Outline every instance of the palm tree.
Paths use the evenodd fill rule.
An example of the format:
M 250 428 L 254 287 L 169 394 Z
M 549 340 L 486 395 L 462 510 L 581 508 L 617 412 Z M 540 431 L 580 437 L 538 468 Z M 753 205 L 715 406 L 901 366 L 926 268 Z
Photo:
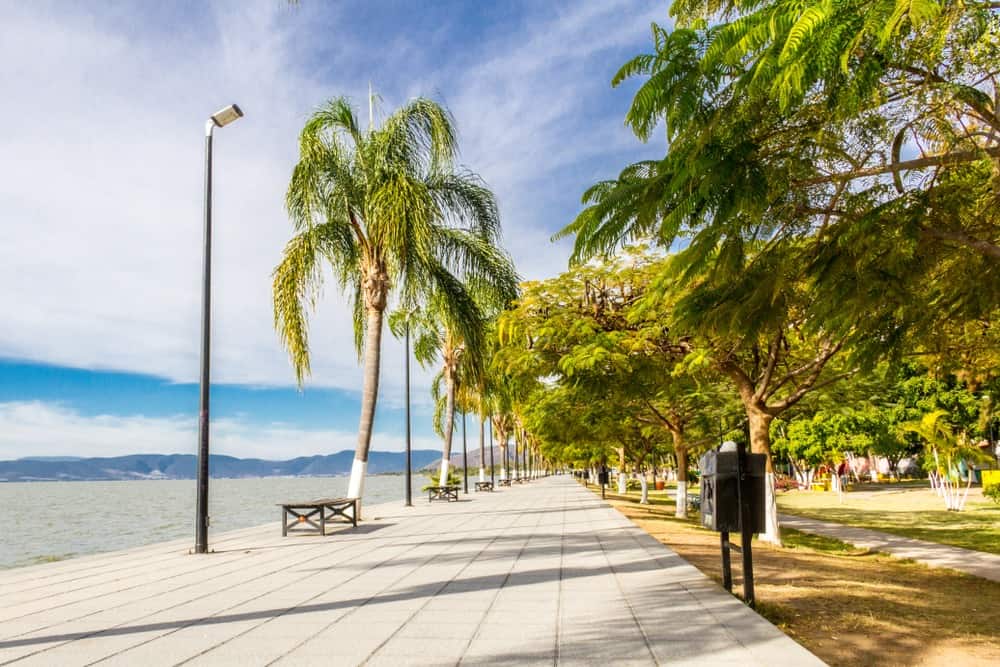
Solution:
M 359 431 L 348 496 L 362 497 L 378 391 L 381 337 L 385 310 L 391 294 L 410 304 L 432 290 L 445 301 L 453 324 L 467 336 L 477 335 L 465 328 L 479 319 L 463 280 L 490 280 L 507 258 L 495 248 L 500 238 L 499 212 L 493 195 L 476 174 L 455 165 L 457 142 L 452 115 L 439 104 L 424 98 L 414 99 L 376 125 L 373 116 L 367 130 L 362 130 L 349 100 L 342 97 L 325 102 L 308 120 L 300 135 L 300 159 L 293 172 L 286 196 L 286 207 L 296 231 L 273 274 L 274 326 L 290 356 L 300 386 L 311 370 L 307 310 L 315 307 L 323 282 L 324 265 L 328 265 L 341 288 L 352 295 L 355 345 L 364 369 Z
M 933 456 L 933 463 L 928 459 L 924 465 L 928 469 L 932 486 L 943 499 L 948 510 L 961 511 L 964 507 L 969 488 L 972 483 L 972 476 L 970 472 L 965 495 L 958 497 L 959 483 L 957 469 L 960 461 L 988 462 L 991 457 L 969 442 L 966 434 L 956 434 L 947 420 L 948 413 L 943 410 L 936 410 L 924 414 L 919 420 L 906 422 L 900 425 L 902 431 L 916 434 L 924 443 L 925 455 Z
M 456 314 L 450 312 L 448 301 L 440 293 L 432 292 L 421 315 L 411 319 L 411 327 L 415 327 L 414 357 L 426 367 L 440 359 L 441 369 L 434 381 L 432 389 L 436 405 L 434 423 L 443 440 L 441 468 L 440 473 L 441 485 L 445 485 L 449 476 L 450 462 L 456 407 L 461 407 L 463 413 L 475 408 L 478 402 L 476 391 L 484 382 L 488 341 L 487 333 L 488 323 L 516 297 L 518 280 L 510 260 L 497 263 L 489 281 L 478 278 L 470 281 L 468 288 L 473 298 L 474 312 L 462 313 L 467 319 L 462 322 L 455 322 Z

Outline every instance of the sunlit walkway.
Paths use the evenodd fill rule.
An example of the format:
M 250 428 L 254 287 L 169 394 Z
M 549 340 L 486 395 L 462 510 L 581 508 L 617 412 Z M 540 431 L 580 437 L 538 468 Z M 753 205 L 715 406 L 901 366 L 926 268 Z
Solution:
M 555 477 L 508 489 L 464 496 L 462 502 L 429 504 L 423 496 L 408 510 L 399 503 L 365 508 L 363 525 L 327 536 L 281 537 L 278 523 L 215 536 L 212 556 L 186 556 L 188 540 L 0 572 L 0 664 L 84 665 L 258 664 L 595 664 L 804 665 L 822 663 L 568 477 Z
M 782 514 L 780 520 L 782 525 L 804 532 L 834 538 L 858 547 L 886 553 L 901 558 L 908 558 L 932 567 L 950 568 L 975 576 L 1000 582 L 1000 555 L 905 537 L 868 529 L 792 515 Z

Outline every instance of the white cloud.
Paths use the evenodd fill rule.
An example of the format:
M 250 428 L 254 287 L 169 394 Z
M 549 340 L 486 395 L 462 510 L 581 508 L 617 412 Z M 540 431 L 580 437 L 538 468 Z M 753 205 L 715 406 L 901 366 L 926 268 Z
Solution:
M 0 12 L 0 86 L 5 98 L 0 111 L 0 215 L 0 355 L 72 366 L 132 370 L 189 382 L 197 379 L 200 289 L 203 122 L 208 113 L 235 100 L 246 110 L 246 118 L 216 134 L 213 380 L 232 383 L 289 384 L 294 379 L 272 329 L 269 275 L 291 230 L 282 207 L 283 190 L 295 158 L 297 132 L 312 108 L 324 99 L 344 92 L 361 98 L 372 71 L 389 72 L 427 50 L 416 37 L 402 33 L 368 70 L 338 68 L 338 64 L 365 62 L 368 45 L 322 6 L 303 3 L 295 10 L 272 0 L 195 7 L 209 16 L 148 16 L 149 10 L 169 14 L 171 3 L 158 9 L 114 8 L 88 4 L 73 8 L 35 3 L 5 3 Z M 500 196 L 510 247 L 524 276 L 535 278 L 562 270 L 569 249 L 548 244 L 549 235 L 573 216 L 579 192 L 596 178 L 614 175 L 635 143 L 620 122 L 629 100 L 618 91 L 621 108 L 595 117 L 596 100 L 609 94 L 608 80 L 623 47 L 645 43 L 649 21 L 665 13 L 661 3 L 597 2 L 554 13 L 540 10 L 519 32 L 502 35 L 460 57 L 443 56 L 438 67 L 409 80 L 374 82 L 386 94 L 388 107 L 413 94 L 440 94 L 458 117 L 465 161 L 483 175 Z M 314 383 L 357 390 L 361 382 L 345 302 L 331 284 L 312 323 Z M 386 336 L 383 385 L 391 394 L 401 381 L 400 344 Z M 608 156 L 606 168 L 576 176 L 579 182 L 555 181 L 555 175 L 598 156 Z M 426 393 L 431 373 L 416 371 L 415 397 Z
M 0 461 L 30 456 L 114 456 L 139 453 L 196 453 L 197 421 L 188 417 L 111 416 L 107 415 L 85 416 L 74 410 L 55 404 L 33 401 L 0 403 Z M 356 433 L 337 430 L 304 430 L 285 423 L 252 424 L 233 418 L 213 419 L 211 430 L 211 453 L 247 458 L 284 459 L 349 450 L 353 451 L 356 443 Z M 372 440 L 372 449 L 380 451 L 403 451 L 405 444 L 402 436 L 376 432 Z M 440 442 L 434 438 L 414 437 L 413 449 L 440 449 Z

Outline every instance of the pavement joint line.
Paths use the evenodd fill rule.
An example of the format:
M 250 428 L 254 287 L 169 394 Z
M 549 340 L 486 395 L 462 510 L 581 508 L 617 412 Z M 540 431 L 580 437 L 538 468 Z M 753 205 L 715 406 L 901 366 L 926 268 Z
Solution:
M 224 587 L 194 598 L 188 599 L 178 603 L 154 611 L 109 627 L 101 630 L 87 633 L 79 633 L 79 636 L 70 638 L 65 641 L 35 651 L 5 662 L 0 662 L 0 665 L 4 665 L 11 664 L 76 641 L 96 636 L 119 627 L 139 621 L 193 602 L 207 598 L 240 586 L 250 581 L 258 580 L 268 576 L 288 570 L 290 566 L 285 566 L 271 570 L 256 577 L 246 580 L 241 580 L 229 586 Z M 120 605 L 98 610 L 75 618 L 59 622 L 41 629 L 34 629 L 16 636 L 0 641 L 0 649 L 6 643 L 28 634 L 33 634 L 52 627 L 66 623 L 70 623 L 123 606 L 134 603 L 131 601 Z M 297 562 L 291 566 L 295 567 L 329 555 L 325 553 L 313 557 L 304 559 Z M 323 546 L 328 546 L 330 542 L 322 542 L 308 548 L 309 553 L 321 550 Z M 341 552 L 347 548 L 347 546 L 338 545 L 333 553 Z M 335 563 L 338 564 L 349 561 L 353 556 L 353 554 Z M 168 594 L 184 588 L 184 587 L 167 591 L 161 594 Z M 135 587 L 131 587 L 117 591 L 128 590 L 144 585 L 140 584 Z M 101 595 L 90 599 L 105 596 Z M 202 582 L 194 582 L 200 585 Z M 279 560 L 277 557 L 272 560 Z M 253 601 L 251 599 L 244 602 Z
M 264 592 L 203 617 L 191 621 L 149 639 L 127 647 L 88 664 L 88 666 L 99 663 L 185 629 L 202 623 L 240 606 L 244 605 L 281 590 L 286 585 L 281 585 Z M 368 570 L 360 571 L 326 590 L 309 598 L 304 602 L 308 602 L 316 598 L 350 582 L 400 555 L 396 554 L 377 564 Z M 279 615 L 266 619 L 254 627 L 263 625 L 300 606 L 296 605 L 287 608 Z M 286 571 L 290 568 L 284 567 L 266 574 L 256 577 L 250 581 L 253 581 L 278 572 Z M 336 562 L 331 567 L 347 562 L 355 556 L 351 555 Z M 224 644 L 229 640 L 226 640 L 202 652 L 206 652 Z M 195 658 L 198 654 L 176 664 L 181 664 Z M 318 556 L 299 563 L 307 562 L 321 558 L 323 556 Z M 174 606 L 180 606 L 195 600 L 189 600 Z M 239 582 L 232 587 L 241 585 L 246 582 Z M 387 549 L 397 545 L 387 545 Z M 202 599 L 208 596 L 203 596 L 195 599 Z M 223 591 L 216 591 L 214 594 Z
M 132 586 L 117 589 L 81 600 L 75 600 L 18 616 L 2 620 L 7 621 L 19 620 L 30 616 L 48 612 L 76 604 L 81 604 L 86 602 L 151 584 L 157 584 L 196 572 L 201 572 L 229 565 L 229 561 L 218 561 L 206 567 L 202 565 L 190 568 L 186 568 L 176 574 Z M 122 607 L 134 601 L 130 601 L 116 606 L 102 608 L 92 612 L 54 623 L 0 639 L 0 647 L 6 642 L 53 627 Z M 303 548 L 305 553 L 310 554 L 321 550 L 332 543 L 323 541 Z M 357 543 L 356 541 L 341 540 L 333 550 L 333 553 L 347 549 Z M 193 585 L 201 585 L 201 581 L 160 592 L 149 597 L 157 597 L 175 592 Z M 284 554 L 278 553 L 273 556 L 253 565 L 264 565 L 279 560 Z M 308 558 L 295 563 L 292 567 L 309 562 L 313 558 Z M 281 568 L 277 570 L 273 570 L 266 574 L 272 574 L 287 568 Z M 112 583 L 122 579 L 114 579 L 107 583 Z M 215 592 L 221 592 L 229 588 L 225 588 Z M 196 559 L 192 559 L 191 563 L 196 563 Z M 76 592 L 80 589 L 74 590 L 65 592 Z
M 30 616 L 49 612 L 53 610 L 127 591 L 142 586 L 169 581 L 178 577 L 189 575 L 194 572 L 198 572 L 228 565 L 227 561 L 218 561 L 207 567 L 197 565 L 193 567 L 182 569 L 173 574 L 148 582 L 116 589 L 80 600 L 71 600 L 60 604 L 49 606 L 37 611 L 30 612 L 17 616 L 1 619 L 0 621 L 8 621 L 19 620 Z M 65 595 L 82 591 L 98 586 L 112 584 L 119 581 L 124 581 L 135 578 L 134 571 L 130 577 L 120 576 L 104 582 L 97 582 L 93 584 L 73 589 L 64 590 L 50 595 L 32 599 L 28 604 L 42 601 L 51 598 Z
M 225 544 L 246 556 L 199 561 L 225 563 L 200 577 L 200 590 L 158 577 L 191 560 L 178 551 L 171 561 L 152 570 L 142 559 L 159 557 L 150 549 L 134 557 L 136 577 L 157 577 L 156 583 L 116 596 L 62 608 L 52 616 L 77 615 L 103 603 L 119 606 L 56 626 L 65 634 L 35 631 L 25 640 L 0 645 L 0 660 L 73 665 L 100 662 L 149 665 L 281 662 L 285 664 L 472 664 L 489 663 L 566 665 L 605 660 L 652 665 L 679 659 L 691 663 L 813 665 L 821 662 L 659 542 L 652 539 L 619 512 L 577 486 L 569 476 L 557 476 L 526 486 L 460 503 L 391 511 L 375 530 L 337 533 L 331 540 L 276 540 L 270 521 Z M 660 623 L 672 609 L 691 615 L 713 641 L 674 631 Z M 33 618 L 10 625 L 9 633 L 38 623 Z M 602 632 L 621 638 L 621 645 L 610 645 L 599 638 Z M 7 609 L 7 614 L 38 607 L 30 601 Z M 275 570 L 281 558 L 295 558 L 294 564 Z M 53 571 L 43 564 L 32 570 L 41 574 Z M 193 601 L 186 597 L 217 586 Z M 74 577 L 63 568 L 57 580 Z M 232 584 L 242 575 L 247 585 Z M 101 586 L 82 594 L 100 594 Z M 161 595 L 148 603 L 143 595 Z M 603 610 L 601 600 L 615 600 Z
M 567 489 L 563 489 L 563 501 L 562 522 L 560 536 L 559 572 L 556 617 L 556 632 L 553 659 L 554 666 L 558 666 L 560 661 L 560 647 L 562 636 L 563 589 L 564 569 L 565 552 L 566 520 L 567 512 L 564 510 L 567 505 L 568 493 Z
M 104 572 L 88 574 L 82 577 L 56 582 L 50 582 L 41 586 L 14 592 L 16 593 L 27 593 L 38 588 L 50 587 L 55 583 L 62 584 L 109 575 L 113 576 L 125 572 L 134 578 L 136 570 L 134 566 L 108 570 Z M 74 588 L 63 590 L 22 602 L 22 604 L 41 601 L 47 599 L 85 590 L 89 588 L 106 585 L 124 579 L 119 576 L 103 581 L 92 581 L 85 585 Z M 163 557 L 152 560 L 143 560 L 143 567 L 147 569 L 155 569 L 159 563 L 172 560 L 176 557 L 176 553 L 171 551 L 166 553 Z M 25 617 L 38 612 L 32 612 L 19 616 L 0 620 L 7 621 Z M 212 551 L 220 555 L 242 551 L 241 549 L 229 551 Z M 181 574 L 199 570 L 199 568 L 181 569 Z M 66 605 L 57 605 L 53 607 L 47 607 L 44 611 L 59 608 Z M 130 589 L 118 589 L 112 593 Z M 171 577 L 164 577 L 160 580 L 167 580 Z M 253 528 L 259 532 L 260 526 Z M 261 550 L 268 547 L 257 547 Z M 74 601 L 66 604 L 74 604 Z
M 643 530 L 636 525 L 631 523 L 631 521 L 615 508 L 612 507 L 618 514 L 630 522 L 627 533 L 634 544 L 636 548 L 649 555 L 645 547 L 641 544 L 640 535 L 637 531 Z M 623 596 L 634 619 L 646 643 L 647 647 L 654 656 L 654 661 L 658 661 L 657 660 L 650 641 L 645 629 L 640 622 L 631 604 L 628 600 L 628 597 L 622 589 Z M 661 558 L 656 558 L 657 563 L 662 568 Z M 685 592 L 689 594 L 691 593 L 684 588 Z M 699 606 L 703 606 L 698 600 Z M 751 647 L 746 647 L 749 651 Z M 617 581 L 617 572 L 615 575 Z M 697 599 L 692 597 L 692 599 Z M 609 565 L 610 567 L 610 558 Z
M 85 579 L 102 574 L 114 573 L 126 568 L 117 567 L 120 563 L 98 563 L 80 568 L 81 559 L 110 559 L 119 560 L 128 559 L 147 551 L 161 553 L 166 549 L 172 549 L 154 561 L 145 561 L 145 564 L 151 566 L 174 557 L 173 548 L 181 549 L 188 541 L 181 539 L 144 545 L 118 551 L 92 553 L 69 559 L 63 562 L 66 567 L 57 572 L 39 577 L 30 574 L 12 581 L 4 581 L 6 572 L 0 569 L 0 583 L 7 592 L 22 593 L 50 586 L 54 583 L 64 584 L 81 579 Z M 219 543 L 239 539 L 231 533 L 251 533 L 260 529 L 260 525 L 222 533 L 227 537 L 220 538 Z M 11 591 L 9 586 L 17 583 L 39 584 Z M 15 567 L 8 570 L 19 575 L 28 566 Z M 105 572 L 91 573 L 81 576 L 73 576 L 81 573 L 103 568 Z M 70 577 L 59 581 L 49 581 L 54 578 L 68 575 Z
M 466 644 L 456 665 L 460 665 L 472 644 L 480 635 L 483 624 L 491 611 L 495 605 L 497 600 L 509 581 L 512 573 L 517 566 L 533 536 L 528 536 L 523 542 L 519 551 L 512 561 L 505 575 L 503 580 L 498 587 L 490 601 L 489 605 L 480 618 L 476 628 L 471 637 Z M 536 530 L 541 523 L 543 515 L 538 515 L 536 519 L 536 523 L 534 527 Z M 470 565 L 475 561 L 470 561 Z
M 730 637 L 731 642 L 738 644 L 748 651 L 752 651 L 752 648 L 743 642 L 737 634 L 732 631 L 728 624 L 724 622 L 709 608 L 704 605 L 701 599 L 694 591 L 689 588 L 689 582 L 682 581 L 677 583 L 687 594 L 691 599 L 695 601 L 705 614 L 709 616 L 720 627 L 724 633 Z M 631 522 L 627 517 L 612 506 L 608 505 L 620 516 Z M 741 603 L 743 601 L 736 597 L 735 594 L 725 593 Z M 696 579 L 698 584 L 703 584 L 703 578 Z M 641 530 L 638 526 L 632 525 L 636 530 Z M 649 646 L 647 638 L 647 647 Z M 643 632 L 644 637 L 645 639 L 645 632 Z
M 58 592 L 48 596 L 44 596 L 24 601 L 20 604 L 26 604 L 46 599 L 52 597 L 80 591 L 94 586 L 105 585 L 120 580 L 120 578 L 107 581 L 96 582 L 90 585 Z M 335 535 L 340 538 L 342 543 L 354 543 L 360 541 L 354 534 L 348 531 L 340 531 Z M 297 545 L 283 544 L 278 541 L 272 544 L 252 546 L 251 549 L 257 551 L 263 551 L 288 546 L 299 546 Z M 260 532 L 261 529 L 272 525 L 268 523 L 245 529 L 241 529 L 233 532 L 247 533 Z M 152 562 L 144 561 L 143 566 L 153 566 L 163 560 L 169 560 L 176 557 L 176 553 L 169 553 L 162 558 Z M 227 550 L 221 550 L 213 549 L 213 553 L 220 555 L 245 551 L 248 549 L 242 548 Z M 127 570 L 135 577 L 135 567 L 130 568 L 121 568 L 101 574 L 112 574 Z M 40 612 L 31 612 L 19 616 L 0 620 L 5 621 L 15 620 Z M 191 570 L 182 570 L 181 573 L 188 573 L 202 568 L 191 568 Z M 153 548 L 158 547 L 157 552 L 164 547 L 164 543 L 157 545 L 152 545 Z M 417 517 L 413 520 L 430 519 L 431 517 L 426 515 L 421 517 Z M 47 607 L 45 611 L 55 608 L 59 608 L 66 605 L 65 604 L 52 607 Z M 229 542 L 238 538 L 227 539 L 220 539 L 220 542 Z M 165 581 L 172 577 L 164 577 L 155 581 Z M 108 594 L 130 589 L 117 589 Z M 133 550 L 129 550 L 124 552 L 134 556 Z M 67 604 L 75 604 L 80 601 L 72 601 Z M 224 565 L 225 561 L 220 561 L 218 565 Z M 108 556 L 116 556 L 117 554 L 112 553 Z M 51 586 L 51 582 L 45 586 Z M 65 582 L 54 582 L 56 583 L 67 583 Z M 228 532 L 223 535 L 229 535 Z M 89 578 L 94 575 L 88 575 Z M 26 592 L 26 590 L 18 592 Z
M 305 639 L 286 651 L 275 659 L 266 664 L 272 665 L 284 659 L 293 652 L 304 646 L 329 629 L 341 621 L 366 605 L 380 595 L 394 586 L 401 581 L 419 570 L 442 554 L 459 546 L 453 543 L 451 546 L 447 546 L 423 560 L 420 564 L 416 565 L 404 574 L 396 578 L 389 584 L 384 586 L 359 605 L 353 607 L 344 614 L 338 617 L 315 632 L 312 636 Z M 396 558 L 396 555 L 358 575 L 365 574 L 387 562 Z M 472 517 L 465 519 L 464 523 L 468 523 L 476 520 Z M 397 633 L 401 627 L 410 621 L 406 620 L 396 630 Z M 390 637 L 396 636 L 394 631 Z M 499 535 L 494 539 L 499 539 Z M 438 515 L 429 515 L 435 517 Z M 464 524 L 458 524 L 456 527 Z
M 117 572 L 125 568 L 118 568 L 119 563 L 100 562 L 89 565 L 89 561 L 97 559 L 101 561 L 129 559 L 146 552 L 162 553 L 168 550 L 162 557 L 152 561 L 144 561 L 144 565 L 152 565 L 175 556 L 174 549 L 190 551 L 190 542 L 186 537 L 171 540 L 105 552 L 88 553 L 57 563 L 45 564 L 47 568 L 60 568 L 49 575 L 25 574 L 22 579 L 21 573 L 28 571 L 33 565 L 19 566 L 0 571 L 0 583 L 6 592 L 10 590 L 8 586 L 18 583 L 40 584 L 26 587 L 12 592 L 20 593 L 50 586 L 54 583 L 66 583 L 99 575 Z M 275 521 L 221 532 L 213 542 L 212 553 L 224 553 L 241 549 L 220 549 L 219 545 L 226 545 L 257 533 L 261 528 L 272 525 L 280 529 L 280 522 Z M 387 510 L 392 511 L 395 503 L 386 502 L 372 506 L 369 511 Z M 104 572 L 92 573 L 77 577 L 79 573 L 103 568 Z M 56 582 L 48 580 L 61 576 L 68 576 L 69 578 Z M 273 548 L 281 544 L 275 543 L 261 548 Z M 14 580 L 7 580 L 7 574 L 15 576 Z M 87 563 L 85 567 L 81 567 L 81 563 Z

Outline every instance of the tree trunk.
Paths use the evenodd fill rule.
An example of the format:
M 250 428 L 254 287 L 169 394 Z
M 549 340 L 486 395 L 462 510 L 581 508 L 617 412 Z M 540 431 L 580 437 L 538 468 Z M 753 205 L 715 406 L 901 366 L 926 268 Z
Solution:
M 452 444 L 455 408 L 455 397 L 456 391 L 454 379 L 449 368 L 446 367 L 445 371 L 446 393 L 446 401 L 445 418 L 443 426 L 444 430 L 444 439 L 439 484 L 443 486 L 447 485 L 450 466 L 450 460 Z
M 623 496 L 627 491 L 627 476 L 625 472 L 625 451 L 623 447 L 618 449 L 619 464 L 618 483 L 618 493 Z
M 773 472 L 773 463 L 771 453 L 769 428 L 774 416 L 753 405 L 747 405 L 746 410 L 749 423 L 751 446 L 752 453 L 765 454 L 766 458 L 765 469 L 765 532 L 759 535 L 759 540 L 781 545 L 780 533 L 775 496 L 775 478 Z
M 649 504 L 648 495 L 648 483 L 645 472 L 643 471 L 639 473 L 639 479 L 641 487 L 641 493 L 640 504 Z
M 501 463 L 500 479 L 505 481 L 508 477 L 507 465 L 508 457 L 508 445 L 505 438 L 500 440 L 499 446 Z
M 485 454 L 485 417 L 480 414 L 479 435 L 479 455 L 480 459 L 479 466 L 479 482 L 486 482 Z
M 366 319 L 364 360 L 364 373 L 361 411 L 355 457 L 352 466 L 348 489 L 348 497 L 361 499 L 363 495 L 369 450 L 378 395 L 380 367 L 380 350 L 384 305 L 380 308 L 376 298 L 376 304 L 367 306 Z
M 683 437 L 683 432 L 676 430 L 672 430 L 671 433 L 674 446 L 677 464 L 677 483 L 675 516 L 679 518 L 687 518 L 687 509 L 688 501 L 687 497 L 688 467 L 688 456 L 687 445 Z

